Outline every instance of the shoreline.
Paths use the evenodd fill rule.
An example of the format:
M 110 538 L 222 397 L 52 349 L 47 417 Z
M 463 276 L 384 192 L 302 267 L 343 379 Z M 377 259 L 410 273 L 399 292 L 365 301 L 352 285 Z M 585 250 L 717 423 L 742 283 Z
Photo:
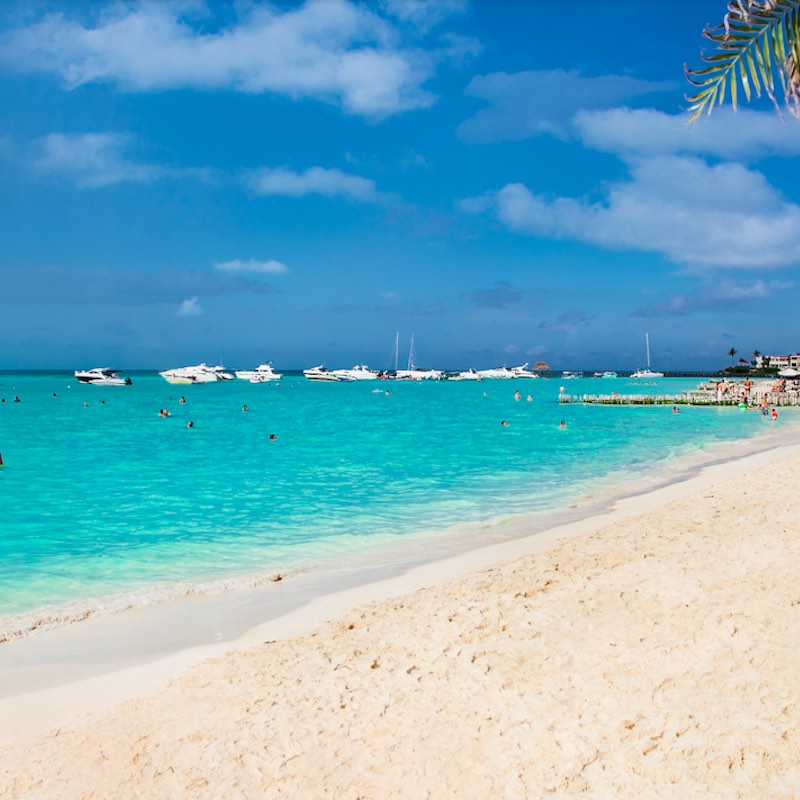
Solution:
M 72 630 L 88 625 L 103 625 L 102 620 L 124 620 L 143 612 L 154 614 L 193 603 L 204 605 L 214 614 L 216 606 L 225 607 L 227 597 L 248 606 L 267 593 L 278 602 L 279 613 L 270 613 L 271 619 L 322 594 L 335 592 L 340 584 L 361 585 L 405 570 L 419 563 L 445 559 L 467 550 L 485 547 L 501 540 L 524 537 L 602 513 L 624 498 L 685 480 L 706 467 L 788 443 L 800 443 L 800 419 L 783 422 L 781 428 L 735 440 L 708 442 L 701 448 L 661 462 L 634 477 L 632 464 L 608 478 L 593 478 L 589 486 L 576 487 L 575 493 L 559 500 L 555 506 L 523 512 L 496 511 L 478 519 L 407 533 L 383 535 L 377 542 L 366 538 L 360 551 L 348 552 L 345 560 L 320 555 L 308 563 L 293 561 L 270 572 L 237 575 L 188 583 L 163 584 L 99 598 L 80 599 L 56 606 L 47 606 L 0 616 L 0 673 L 4 665 L 4 649 L 41 636 L 51 637 L 64 628 Z M 245 617 L 251 622 L 215 631 L 197 631 L 194 641 L 182 636 L 185 646 L 202 645 L 206 639 L 237 638 L 256 622 L 253 614 Z M 299 586 L 297 599 L 277 597 L 271 586 L 275 584 Z M 181 630 L 192 622 L 183 620 Z M 0 697 L 5 695 L 0 682 Z M 57 634 L 60 639 L 71 634 Z
M 800 443 L 777 445 L 773 438 L 742 441 L 752 451 L 743 454 L 728 447 L 712 461 L 702 464 L 682 463 L 664 485 L 632 487 L 639 490 L 615 495 L 601 510 L 588 504 L 577 511 L 580 517 L 549 528 L 474 547 L 443 557 L 387 565 L 362 572 L 357 583 L 346 570 L 296 578 L 267 588 L 284 601 L 273 605 L 268 614 L 262 606 L 260 622 L 226 640 L 209 628 L 210 641 L 174 638 L 183 620 L 203 618 L 212 625 L 247 607 L 248 598 L 233 593 L 214 609 L 215 596 L 169 604 L 176 615 L 170 623 L 163 607 L 125 612 L 126 619 L 113 615 L 15 642 L 29 645 L 28 659 L 9 659 L 0 648 L 0 685 L 5 693 L 0 698 L 0 719 L 15 720 L 13 731 L 0 727 L 0 741 L 3 745 L 73 723 L 87 714 L 105 713 L 128 700 L 149 695 L 202 661 L 249 649 L 266 640 L 293 638 L 354 609 L 450 582 L 499 564 L 544 551 L 563 540 L 585 536 L 623 520 L 657 511 L 664 505 L 716 483 L 800 452 Z M 115 652 L 113 643 L 145 637 L 151 631 L 138 658 L 118 656 L 109 660 L 108 651 Z M 494 528 L 495 535 L 505 525 L 526 528 L 532 516 L 522 515 Z M 161 631 L 162 638 L 151 636 L 154 629 Z

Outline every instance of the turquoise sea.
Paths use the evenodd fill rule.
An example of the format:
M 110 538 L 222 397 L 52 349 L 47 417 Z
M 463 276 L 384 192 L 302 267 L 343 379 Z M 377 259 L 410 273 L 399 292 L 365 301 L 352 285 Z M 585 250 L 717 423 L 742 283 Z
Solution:
M 15 634 L 103 611 L 247 581 L 371 557 L 401 543 L 413 546 L 414 536 L 434 537 L 456 523 L 486 523 L 517 514 L 559 512 L 586 495 L 601 495 L 634 478 L 656 478 L 690 455 L 712 460 L 724 445 L 775 431 L 775 425 L 756 413 L 727 408 L 686 408 L 674 415 L 669 407 L 604 407 L 558 404 L 559 386 L 572 393 L 674 393 L 697 385 L 698 379 L 665 379 L 644 386 L 625 379 L 536 380 L 465 382 L 371 382 L 320 385 L 292 375 L 277 383 L 255 385 L 240 381 L 173 387 L 155 375 L 132 374 L 132 387 L 101 387 L 78 384 L 70 374 L 4 374 L 0 375 L 0 453 L 6 465 L 0 471 L 0 636 L 13 629 Z M 160 419 L 158 409 L 167 408 L 172 416 Z

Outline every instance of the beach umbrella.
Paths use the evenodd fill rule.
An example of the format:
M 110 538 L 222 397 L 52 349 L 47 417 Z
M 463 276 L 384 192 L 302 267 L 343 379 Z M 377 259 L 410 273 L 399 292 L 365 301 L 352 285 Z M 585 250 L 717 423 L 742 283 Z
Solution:
M 782 377 L 796 377 L 800 375 L 800 371 L 792 368 L 786 368 L 779 371 L 778 375 Z

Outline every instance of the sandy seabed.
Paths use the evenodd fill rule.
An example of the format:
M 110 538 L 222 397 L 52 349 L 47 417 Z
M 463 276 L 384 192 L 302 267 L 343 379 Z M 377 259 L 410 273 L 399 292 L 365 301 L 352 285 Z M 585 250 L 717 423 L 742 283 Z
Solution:
M 74 719 L 70 725 L 4 745 L 0 751 L 0 796 L 4 798 L 517 798 L 799 798 L 800 787 L 800 448 L 733 463 L 656 504 L 646 495 L 601 527 L 550 544 L 547 548 L 437 585 L 352 609 L 307 633 L 271 640 L 195 664 L 156 692 Z

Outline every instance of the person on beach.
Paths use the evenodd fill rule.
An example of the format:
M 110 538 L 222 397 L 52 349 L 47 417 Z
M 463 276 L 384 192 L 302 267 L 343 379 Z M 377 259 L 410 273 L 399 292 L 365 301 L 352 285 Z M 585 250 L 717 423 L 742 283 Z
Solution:
M 771 417 L 774 422 L 778 419 L 778 414 L 777 409 L 773 408 L 771 413 Z

